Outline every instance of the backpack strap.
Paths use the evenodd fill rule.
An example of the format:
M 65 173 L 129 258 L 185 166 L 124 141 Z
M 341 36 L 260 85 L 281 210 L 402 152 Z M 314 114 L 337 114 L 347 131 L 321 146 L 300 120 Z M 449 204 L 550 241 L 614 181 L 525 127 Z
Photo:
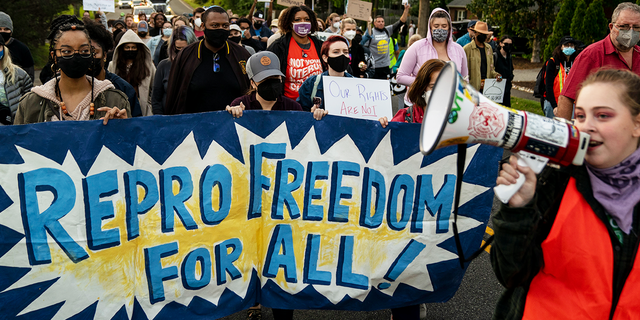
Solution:
M 314 97 L 315 98 L 317 90 L 319 83 L 322 78 L 322 74 L 320 74 L 316 76 L 316 80 L 315 80 L 311 95 L 311 101 L 313 102 Z
M 413 106 L 409 106 L 408 108 L 407 106 L 407 110 L 405 114 L 405 122 L 408 123 L 413 123 Z

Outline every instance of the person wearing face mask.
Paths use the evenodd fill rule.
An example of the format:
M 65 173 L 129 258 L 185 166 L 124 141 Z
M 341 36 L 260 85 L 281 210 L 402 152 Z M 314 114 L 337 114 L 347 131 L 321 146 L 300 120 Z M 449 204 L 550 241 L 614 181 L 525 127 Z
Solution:
M 578 54 L 576 49 L 578 42 L 570 36 L 566 36 L 561 39 L 559 44 L 554 50 L 551 58 L 546 62 L 545 77 L 545 91 L 542 100 L 542 106 L 545 116 L 552 118 L 554 117 L 554 110 L 557 106 L 558 99 L 566 82 L 569 73 Z
M 89 120 L 102 119 L 105 126 L 110 119 L 125 119 L 130 117 L 129 104 L 126 96 L 120 91 L 115 89 L 111 82 L 98 80 L 91 76 L 87 75 L 93 60 L 93 52 L 90 40 L 82 22 L 72 15 L 62 15 L 52 21 L 50 38 L 50 59 L 54 69 L 60 71 L 60 75 L 40 86 L 35 87 L 21 99 L 15 118 L 14 124 L 25 124 L 49 121 L 77 120 Z
M 511 97 L 512 81 L 514 77 L 513 70 L 514 70 L 511 52 L 513 47 L 513 41 L 509 35 L 503 35 L 498 42 L 500 49 L 498 52 L 494 52 L 494 57 L 495 69 L 506 81 L 504 94 L 503 101 L 501 104 L 509 107 L 511 106 L 510 99 Z
M 230 34 L 229 15 L 223 7 L 213 6 L 206 10 L 201 17 L 205 27 L 205 39 L 190 45 L 181 51 L 172 63 L 167 88 L 167 95 L 164 114 L 181 114 L 224 110 L 234 99 L 240 96 L 250 88 L 250 83 L 246 74 L 245 65 L 250 55 L 243 47 L 228 39 Z
M 255 49 L 254 48 L 243 43 L 241 43 L 243 32 L 243 30 L 236 24 L 232 24 L 231 23 L 230 28 L 229 40 L 238 44 L 239 44 L 248 51 L 250 55 L 252 55 L 256 53 Z
M 418 41 L 407 49 L 400 64 L 397 74 L 397 82 L 408 87 L 413 83 L 420 69 L 425 62 L 432 59 L 439 59 L 445 61 L 454 61 L 458 71 L 465 79 L 468 75 L 467 56 L 460 45 L 453 41 L 450 16 L 446 11 L 440 8 L 436 8 L 431 13 L 429 21 L 429 27 L 430 31 L 425 39 Z
M 117 75 L 105 69 L 107 53 L 113 49 L 114 45 L 114 41 L 110 33 L 99 24 L 92 21 L 87 21 L 84 26 L 89 35 L 93 52 L 93 62 L 89 68 L 88 74 L 94 77 L 98 80 L 107 80 L 111 82 L 117 90 L 119 90 L 127 96 L 129 103 L 132 117 L 142 116 L 142 113 L 135 89 L 126 81 Z
M 364 48 L 359 44 L 362 39 L 362 35 L 358 35 L 356 31 L 357 25 L 354 19 L 350 18 L 345 18 L 341 23 L 340 33 L 348 40 L 351 59 L 347 72 L 358 78 L 370 77 L 371 75 L 367 76 L 367 61 L 365 55 Z
M 154 65 L 157 66 L 159 62 L 167 57 L 167 44 L 173 32 L 173 27 L 170 22 L 165 22 L 162 29 L 162 34 L 154 37 L 149 40 L 146 44 L 152 54 Z
M 177 27 L 168 41 L 169 45 L 167 49 L 168 57 L 160 62 L 157 67 L 154 80 L 152 94 L 152 109 L 154 115 L 164 114 L 164 111 L 171 67 L 172 63 L 175 59 L 180 51 L 197 40 L 193 31 L 190 27 L 183 26 Z
M 340 28 L 341 24 L 341 20 L 340 16 L 336 13 L 335 12 L 330 14 L 326 21 L 326 25 L 327 27 L 324 31 L 324 32 L 337 34 L 341 33 L 341 29 Z
M 609 27 L 609 33 L 604 39 L 594 43 L 585 49 L 576 57 L 572 71 L 568 76 L 558 100 L 558 107 L 554 110 L 556 116 L 571 120 L 573 110 L 573 105 L 581 83 L 594 71 L 604 67 L 609 68 L 629 70 L 640 75 L 640 48 L 637 44 L 640 38 L 640 5 L 628 2 L 622 2 L 614 9 Z
M 320 75 L 315 75 L 307 78 L 300 88 L 297 100 L 305 111 L 314 111 L 318 108 L 324 110 L 323 76 L 344 77 L 352 78 L 353 76 L 346 71 L 350 64 L 349 49 L 349 44 L 346 38 L 342 36 L 335 35 L 330 37 L 322 44 L 321 51 L 321 55 L 323 68 L 327 70 Z M 320 104 L 314 103 L 315 97 L 320 98 Z
M 31 90 L 33 84 L 31 79 L 25 71 L 12 63 L 11 56 L 8 49 L 4 45 L 4 39 L 0 36 L 0 126 L 5 125 L 9 125 L 13 123 L 13 119 L 18 108 L 20 98 Z
M 261 50 L 266 50 L 266 45 L 268 40 L 273 34 L 269 27 L 270 26 L 265 25 L 265 20 L 264 13 L 259 10 L 254 13 L 253 18 L 253 23 L 250 29 L 250 31 L 252 38 L 261 43 Z
M 392 25 L 385 26 L 385 22 L 384 17 L 378 16 L 374 19 L 369 21 L 368 29 L 360 44 L 362 45 L 370 51 L 375 63 L 375 68 L 374 79 L 388 79 L 391 70 L 390 69 L 391 63 L 390 50 L 391 35 L 396 33 L 403 24 L 406 23 L 409 12 L 410 5 L 406 4 L 402 15 L 398 21 Z M 373 28 L 369 25 L 373 21 Z
M 393 122 L 422 123 L 424 113 L 427 107 L 428 99 L 438 76 L 445 65 L 444 61 L 437 59 L 432 59 L 425 62 L 421 67 L 418 72 L 414 82 L 407 92 L 408 100 L 413 102 L 411 105 L 399 110 L 391 120 Z M 386 117 L 379 118 L 379 120 L 383 127 L 383 128 L 387 126 L 389 121 Z
M 274 52 L 279 58 L 282 73 L 285 74 L 284 86 L 284 91 L 286 96 L 292 99 L 297 99 L 300 87 L 308 77 L 322 73 L 323 69 L 322 64 L 320 59 L 321 55 L 320 51 L 322 46 L 322 42 L 311 34 L 317 32 L 316 16 L 314 12 L 309 8 L 305 6 L 292 6 L 279 18 L 279 28 L 283 35 L 269 46 L 268 51 Z
M 12 37 L 14 30 L 12 20 L 10 16 L 0 10 L 0 35 L 3 39 L 6 47 L 9 49 L 13 63 L 23 69 L 30 77 L 33 81 L 35 76 L 34 69 L 34 60 L 28 47 L 23 43 Z
M 279 32 L 278 25 L 278 19 L 273 19 L 271 22 L 270 27 L 273 34 L 277 33 Z
M 251 35 L 250 31 L 251 27 L 251 21 L 246 18 L 241 18 L 237 21 L 237 25 L 241 31 L 241 42 L 243 46 L 248 46 L 254 49 L 255 52 L 263 51 L 264 50 L 262 46 L 261 42 Z
M 202 39 L 204 38 L 204 25 L 202 22 L 202 15 L 205 11 L 205 9 L 201 7 L 199 7 L 193 10 L 193 18 L 194 22 L 193 24 L 194 32 L 197 38 Z
M 148 25 L 146 21 L 140 21 L 137 25 L 137 34 L 142 42 L 146 45 L 151 38 L 148 31 L 149 31 Z
M 113 60 L 109 64 L 107 70 L 118 75 L 132 85 L 136 92 L 136 95 L 139 101 L 141 110 L 143 116 L 147 116 L 152 115 L 151 98 L 151 93 L 155 71 L 156 71 L 149 49 L 132 30 L 127 30 L 114 50 Z
M 231 102 L 230 106 L 226 106 L 226 110 L 235 117 L 241 117 L 244 110 L 279 110 L 302 111 L 301 106 L 295 101 L 283 95 L 283 75 L 279 68 L 280 64 L 278 58 L 274 53 L 267 51 L 263 51 L 252 56 L 247 62 L 247 74 L 251 82 L 251 88 L 249 93 L 238 98 Z
M 502 81 L 502 76 L 494 70 L 493 50 L 486 42 L 487 38 L 492 35 L 492 32 L 488 30 L 488 25 L 482 21 L 478 21 L 472 29 L 476 34 L 472 42 L 468 44 L 463 48 L 467 58 L 468 66 L 469 83 L 480 92 L 482 92 L 484 88 L 484 80 L 496 78 L 498 81 Z

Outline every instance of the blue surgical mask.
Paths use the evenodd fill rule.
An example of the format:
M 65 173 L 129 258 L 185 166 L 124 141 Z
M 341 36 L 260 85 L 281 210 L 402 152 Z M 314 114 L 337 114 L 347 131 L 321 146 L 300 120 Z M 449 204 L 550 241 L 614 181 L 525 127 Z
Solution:
M 576 51 L 575 48 L 569 47 L 565 47 L 567 48 L 563 48 L 562 51 L 565 55 L 570 56 Z
M 167 28 L 162 30 L 163 31 L 163 35 L 167 37 L 170 37 L 172 34 L 172 30 L 171 28 Z

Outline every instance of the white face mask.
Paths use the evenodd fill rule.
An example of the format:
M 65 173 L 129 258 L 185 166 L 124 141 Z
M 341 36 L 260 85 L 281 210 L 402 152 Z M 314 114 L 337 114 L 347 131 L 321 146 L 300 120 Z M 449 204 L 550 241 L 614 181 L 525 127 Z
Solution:
M 194 23 L 196 27 L 199 27 L 197 28 L 201 27 L 202 23 L 202 22 L 201 18 L 196 18 L 198 19 L 195 19 Z
M 345 31 L 344 34 L 345 38 L 347 38 L 349 40 L 353 40 L 356 35 L 356 31 L 354 30 L 348 30 L 350 31 Z
M 425 91 L 422 96 L 426 103 L 428 104 L 430 96 L 431 96 L 432 90 L 427 90 L 429 91 Z
M 335 22 L 333 25 L 334 28 L 337 29 L 340 27 L 340 22 Z

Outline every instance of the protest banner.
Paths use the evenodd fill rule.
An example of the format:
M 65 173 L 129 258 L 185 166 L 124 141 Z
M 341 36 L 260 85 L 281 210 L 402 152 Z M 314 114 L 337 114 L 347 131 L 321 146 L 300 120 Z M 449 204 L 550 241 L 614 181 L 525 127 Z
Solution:
M 504 96 L 506 84 L 506 80 L 498 82 L 495 78 L 493 79 L 485 79 L 485 83 L 483 93 L 484 96 L 493 101 L 497 103 L 503 103 Z
M 293 6 L 300 6 L 305 5 L 305 4 L 304 0 L 277 0 L 277 4 L 284 6 L 290 7 Z
M 357 20 L 369 21 L 372 16 L 371 15 L 372 7 L 372 3 L 358 0 L 348 0 L 347 5 L 347 10 L 346 14 L 347 16 Z
M 391 91 L 389 85 L 389 81 L 385 80 L 323 76 L 323 84 L 325 108 L 330 114 L 370 120 L 377 120 L 381 117 L 385 116 L 389 119 L 393 118 L 392 108 Z
M 167 319 L 208 319 L 226 316 L 259 303 L 271 308 L 372 310 L 450 300 L 459 286 L 466 270 L 460 267 L 452 229 L 456 147 L 439 149 L 427 158 L 418 151 L 419 124 L 390 123 L 385 130 L 377 122 L 330 116 L 316 122 L 308 112 L 245 111 L 237 120 L 226 112 L 111 120 L 106 126 L 100 121 L 68 121 L 0 127 L 0 235 L 0 312 L 5 320 L 24 315 L 39 319 Z M 493 202 L 493 186 L 502 149 L 476 144 L 468 149 L 457 225 L 466 257 L 479 248 Z
M 88 11 L 94 11 L 111 12 L 115 12 L 115 9 L 114 0 L 83 0 L 83 10 Z

